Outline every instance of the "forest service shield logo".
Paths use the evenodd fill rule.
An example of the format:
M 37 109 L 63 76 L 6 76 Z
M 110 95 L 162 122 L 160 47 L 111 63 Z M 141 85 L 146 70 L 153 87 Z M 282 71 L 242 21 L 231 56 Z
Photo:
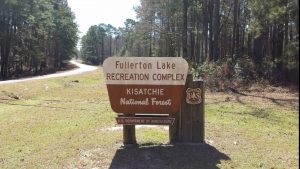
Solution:
M 190 88 L 189 87 L 186 91 L 187 96 L 186 97 L 186 102 L 189 104 L 200 104 L 202 102 L 201 93 L 201 89 L 199 88 L 194 89 Z

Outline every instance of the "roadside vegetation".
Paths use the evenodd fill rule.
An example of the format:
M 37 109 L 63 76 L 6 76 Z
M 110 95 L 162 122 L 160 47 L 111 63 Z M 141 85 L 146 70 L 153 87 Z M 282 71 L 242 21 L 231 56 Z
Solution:
M 185 168 L 194 169 L 204 166 L 208 168 L 285 168 L 290 169 L 299 167 L 299 94 L 297 90 L 258 84 L 236 93 L 230 91 L 222 92 L 211 92 L 207 89 L 205 109 L 205 137 L 207 145 L 168 145 L 168 130 L 162 127 L 146 128 L 137 128 L 137 140 L 140 146 L 128 148 L 122 147 L 122 130 L 116 126 L 115 113 L 111 110 L 105 85 L 103 81 L 103 73 L 100 69 L 94 72 L 74 76 L 18 83 L 0 86 L 0 168 L 109 168 L 128 167 L 126 168 L 143 167 L 180 169 Z

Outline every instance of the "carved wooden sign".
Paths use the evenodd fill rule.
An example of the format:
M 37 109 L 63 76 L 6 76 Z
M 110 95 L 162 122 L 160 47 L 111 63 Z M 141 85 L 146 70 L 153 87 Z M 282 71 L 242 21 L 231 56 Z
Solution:
M 110 57 L 105 60 L 103 64 L 104 76 L 107 86 L 110 101 L 112 109 L 117 113 L 122 113 L 133 114 L 137 113 L 156 114 L 164 114 L 177 113 L 179 110 L 182 97 L 188 69 L 188 63 L 183 58 L 175 57 Z

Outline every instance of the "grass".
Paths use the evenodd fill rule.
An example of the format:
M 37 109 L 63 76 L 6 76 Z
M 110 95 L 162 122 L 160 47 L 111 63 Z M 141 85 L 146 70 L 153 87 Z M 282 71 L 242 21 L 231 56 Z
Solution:
M 11 85 L 1 85 L 0 92 L 0 118 L 0 156 L 2 163 L 0 161 L 0 166 L 6 168 L 43 168 L 46 166 L 50 168 L 59 168 L 65 158 L 69 158 L 74 156 L 83 148 L 91 147 L 100 142 L 104 145 L 109 144 L 101 135 L 97 130 L 106 126 L 110 126 L 114 124 L 113 114 L 108 103 L 106 91 L 103 84 L 101 72 L 95 72 L 84 75 L 22 83 L 18 83 Z M 21 99 L 13 99 L 7 95 L 16 95 Z M 79 79 L 79 83 L 71 82 Z
M 237 96 L 225 94 L 211 95 L 208 99 L 208 103 L 206 111 L 207 122 L 206 127 L 208 135 L 208 140 L 212 140 L 216 147 L 222 149 L 224 153 L 229 154 L 232 160 L 224 163 L 225 168 L 299 168 L 298 158 L 299 160 L 299 138 L 298 140 L 299 132 L 299 107 L 297 99 L 293 98 L 287 98 L 281 101 L 288 101 L 293 102 L 292 105 L 276 103 L 265 97 L 260 97 L 261 93 L 256 93 L 251 96 Z M 283 92 L 282 97 L 291 97 L 292 94 L 284 94 Z M 210 102 L 219 102 L 219 104 L 210 104 Z M 271 98 L 275 98 L 274 93 L 269 97 Z
M 180 169 L 204 168 L 299 168 L 299 114 L 298 93 L 293 93 L 284 89 L 270 92 L 250 92 L 246 95 L 219 93 L 206 93 L 206 139 L 207 145 L 177 145 L 171 146 L 166 144 L 168 140 L 168 131 L 161 128 L 137 129 L 137 141 L 141 146 L 127 149 L 122 148 L 122 131 L 118 130 L 114 131 L 107 130 L 107 128 L 115 126 L 115 114 L 110 107 L 101 69 L 97 71 L 74 76 L 4 85 L 0 85 L 0 168 L 92 168 L 96 166 L 100 168 L 136 168 L 176 168 Z

